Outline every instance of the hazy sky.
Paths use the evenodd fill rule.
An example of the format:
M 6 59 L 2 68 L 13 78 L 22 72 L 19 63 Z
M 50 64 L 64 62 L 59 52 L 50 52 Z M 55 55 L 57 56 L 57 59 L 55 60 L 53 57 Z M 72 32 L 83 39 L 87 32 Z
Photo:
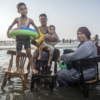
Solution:
M 6 40 L 8 39 L 6 35 L 7 30 L 9 26 L 13 21 L 16 17 L 20 17 L 20 15 L 17 11 L 16 5 L 20 2 L 24 2 L 27 6 L 28 10 L 28 15 L 26 15 L 30 18 L 32 18 L 37 26 L 40 26 L 39 20 L 39 16 L 42 12 L 43 13 L 47 14 L 48 20 L 47 26 L 48 25 L 55 25 L 56 29 L 56 32 L 61 40 L 62 38 L 69 39 L 74 39 L 78 37 L 76 37 L 77 31 L 77 29 L 82 26 L 86 26 L 90 31 L 92 33 L 91 37 L 93 37 L 97 34 L 98 34 L 100 38 L 100 0 L 0 0 L 0 36 L 0 40 Z M 17 27 L 16 25 L 13 27 Z M 33 28 L 32 26 L 31 28 Z

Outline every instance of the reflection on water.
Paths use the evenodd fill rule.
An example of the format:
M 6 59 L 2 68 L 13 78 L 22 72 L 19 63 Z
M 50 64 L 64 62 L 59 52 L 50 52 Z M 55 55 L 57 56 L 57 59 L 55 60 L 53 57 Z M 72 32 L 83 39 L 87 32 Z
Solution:
M 36 82 L 34 90 L 31 93 L 30 89 L 31 75 L 32 74 L 29 74 L 26 86 L 26 88 L 24 91 L 22 88 L 22 83 L 20 79 L 18 78 L 13 78 L 9 81 L 7 83 L 3 90 L 0 89 L 0 100 L 100 100 L 100 87 L 99 85 L 95 85 L 97 86 L 91 88 L 89 92 L 90 92 L 89 95 L 90 93 L 90 98 L 88 99 L 84 98 L 84 97 L 81 90 L 80 90 L 79 86 L 70 86 L 66 88 L 58 87 L 58 84 L 55 86 L 54 91 L 52 94 L 49 90 L 49 88 L 48 83 L 44 82 L 46 83 L 46 87 L 43 83 L 43 81 L 42 79 L 39 83 L 38 81 Z M 9 61 L 10 57 L 11 56 L 6 54 L 6 53 L 8 49 L 4 49 L 6 50 L 0 50 L 0 86 L 1 86 L 3 78 L 4 73 L 3 73 L 4 71 L 8 66 Z M 65 46 L 64 47 L 65 43 L 62 48 L 60 45 L 59 49 L 62 55 L 63 52 L 63 49 L 69 48 L 67 44 L 67 46 Z M 72 46 L 71 49 L 75 50 L 76 48 L 74 44 L 71 45 L 74 45 L 72 49 Z M 14 64 L 12 65 L 15 65 L 15 56 L 14 59 Z M 32 49 L 32 54 L 34 51 L 34 49 Z M 27 64 L 28 59 L 26 62 L 26 66 Z M 52 65 L 52 69 L 53 71 L 53 67 Z M 60 70 L 59 66 L 58 69 L 59 70 Z M 25 52 L 25 50 L 22 51 Z M 76 46 L 78 45 L 77 43 Z M 11 49 L 14 50 L 16 49 Z

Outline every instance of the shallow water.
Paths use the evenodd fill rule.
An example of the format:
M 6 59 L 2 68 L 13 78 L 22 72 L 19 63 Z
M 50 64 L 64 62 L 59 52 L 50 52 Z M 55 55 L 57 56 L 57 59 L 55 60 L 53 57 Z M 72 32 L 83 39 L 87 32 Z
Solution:
M 99 85 L 95 85 L 97 86 L 91 88 L 89 92 L 90 98 L 88 99 L 84 98 L 84 97 L 80 88 L 78 87 L 80 86 L 70 86 L 66 88 L 58 87 L 58 83 L 55 87 L 53 93 L 50 92 L 48 85 L 48 83 L 46 83 L 46 86 L 44 86 L 43 81 L 39 82 L 37 82 L 35 83 L 35 87 L 33 91 L 31 93 L 30 89 L 31 75 L 32 74 L 29 74 L 26 86 L 26 88 L 24 91 L 22 88 L 22 83 L 20 79 L 18 78 L 12 78 L 10 82 L 8 81 L 6 85 L 2 91 L 0 88 L 0 100 L 100 100 L 100 87 Z M 3 78 L 4 72 L 4 71 L 8 66 L 10 57 L 11 56 L 6 54 L 6 53 L 9 48 L 12 50 L 15 50 L 15 48 L 11 48 L 11 47 L 15 47 L 15 45 L 10 45 L 12 46 L 3 46 L 1 47 L 0 45 L 0 49 L 3 49 L 1 48 L 6 47 L 6 49 L 0 50 L 0 86 L 1 86 Z M 78 45 L 78 43 L 68 44 L 64 44 L 66 43 L 62 44 L 62 43 L 56 46 L 57 49 L 58 47 L 62 55 L 63 51 L 63 49 L 70 48 L 74 50 L 75 50 L 77 45 Z M 14 56 L 14 60 L 13 69 L 14 69 L 15 62 L 15 58 Z M 28 61 L 27 59 L 25 66 L 26 66 Z M 34 49 L 32 49 L 32 54 L 34 51 Z M 59 66 L 58 65 L 58 70 L 60 70 Z M 53 70 L 53 65 L 52 68 L 51 70 Z M 100 67 L 99 65 L 99 69 L 100 71 Z M 25 52 L 25 50 L 22 51 Z

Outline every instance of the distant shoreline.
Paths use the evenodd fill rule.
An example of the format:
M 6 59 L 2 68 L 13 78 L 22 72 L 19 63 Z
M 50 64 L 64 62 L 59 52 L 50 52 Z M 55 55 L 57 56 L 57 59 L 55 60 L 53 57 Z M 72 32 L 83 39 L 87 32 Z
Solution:
M 76 42 L 68 43 L 63 43 L 62 42 L 58 43 L 56 46 L 55 44 L 55 48 L 59 48 L 57 49 L 64 48 L 77 48 L 77 46 L 78 46 L 80 42 Z M 16 49 L 16 42 L 14 43 L 4 43 L 6 44 L 2 43 L 2 45 L 0 42 L 0 50 L 5 50 L 12 49 Z M 31 48 L 34 49 L 35 47 L 35 46 L 31 44 Z M 98 44 L 100 47 L 100 42 Z M 24 50 L 24 45 L 23 48 Z
M 70 43 L 63 43 L 62 42 L 58 43 L 56 46 L 55 44 L 55 48 L 60 48 L 58 49 L 63 48 L 76 48 L 78 46 L 79 42 L 72 43 L 74 42 Z M 16 43 L 9 43 L 1 44 L 0 42 L 0 50 L 14 49 L 16 49 Z M 31 44 L 31 48 L 34 49 L 35 47 L 35 46 Z M 24 47 L 23 48 L 24 50 Z

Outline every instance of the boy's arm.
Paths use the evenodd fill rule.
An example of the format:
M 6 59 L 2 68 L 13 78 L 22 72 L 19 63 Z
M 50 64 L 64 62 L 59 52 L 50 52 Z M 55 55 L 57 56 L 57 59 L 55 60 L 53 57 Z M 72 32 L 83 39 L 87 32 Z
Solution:
M 60 42 L 60 41 L 56 33 L 55 32 L 54 37 L 57 41 L 52 44 L 55 45 L 59 42 Z
M 10 37 L 9 32 L 12 28 L 17 22 L 17 17 L 9 27 L 7 31 L 7 37 L 10 38 L 11 38 L 11 35 Z
M 38 28 L 35 24 L 33 20 L 31 18 L 31 24 L 35 29 L 38 33 L 39 34 L 37 38 L 36 38 L 37 40 L 40 36 L 38 29 Z

